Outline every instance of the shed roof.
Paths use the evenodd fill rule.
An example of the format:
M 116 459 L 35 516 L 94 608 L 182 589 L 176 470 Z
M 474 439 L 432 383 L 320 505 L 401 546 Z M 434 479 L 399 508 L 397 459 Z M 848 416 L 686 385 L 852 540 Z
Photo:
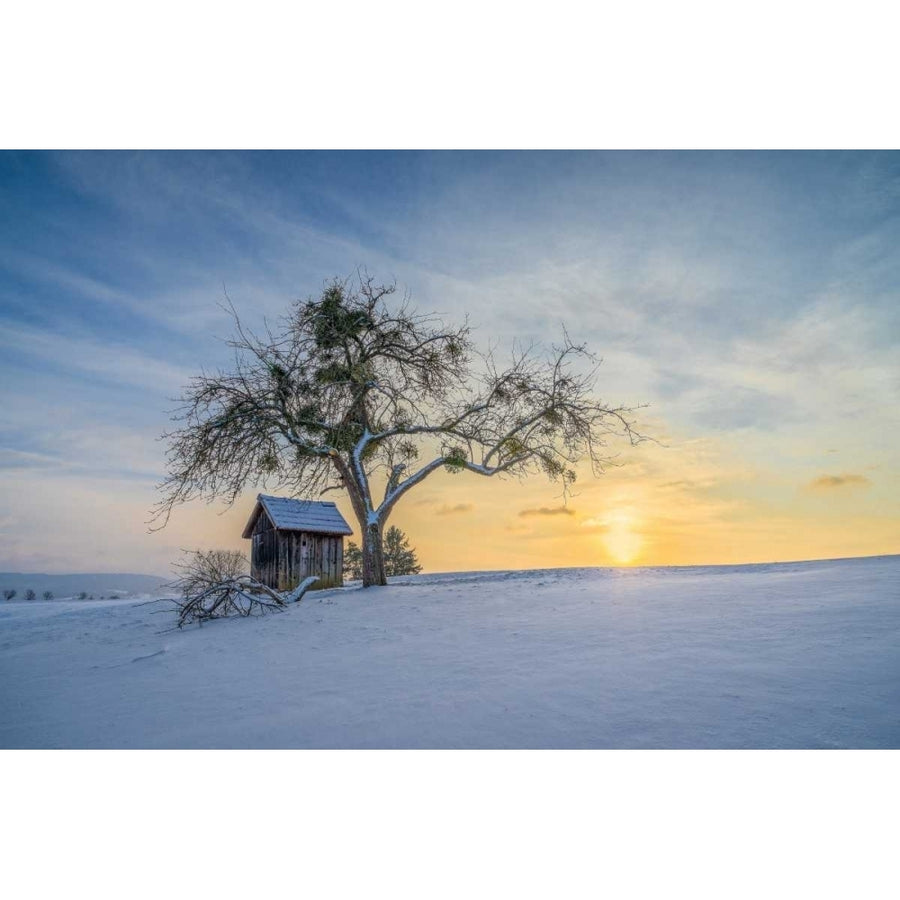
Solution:
M 346 535 L 352 535 L 352 530 L 337 508 L 335 502 L 303 500 L 259 494 L 253 511 L 243 533 L 244 538 L 250 538 L 261 510 L 265 510 L 276 529 Z

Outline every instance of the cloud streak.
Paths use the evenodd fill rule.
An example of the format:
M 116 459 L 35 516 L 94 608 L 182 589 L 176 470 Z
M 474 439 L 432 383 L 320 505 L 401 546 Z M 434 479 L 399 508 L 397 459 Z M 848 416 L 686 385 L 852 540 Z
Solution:
M 451 506 L 445 504 L 434 513 L 439 516 L 446 516 L 462 514 L 470 512 L 474 509 L 474 505 L 471 503 L 461 503 Z
M 808 485 L 809 489 L 816 491 L 827 490 L 849 487 L 868 487 L 871 483 L 870 479 L 860 474 L 842 474 L 838 475 L 822 475 L 812 480 Z

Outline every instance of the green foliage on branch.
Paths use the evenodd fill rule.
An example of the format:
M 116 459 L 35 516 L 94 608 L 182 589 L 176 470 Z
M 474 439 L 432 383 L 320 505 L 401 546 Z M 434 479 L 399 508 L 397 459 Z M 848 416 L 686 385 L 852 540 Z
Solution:
M 467 460 L 467 456 L 465 450 L 461 447 L 452 447 L 444 453 L 444 461 L 445 469 L 452 474 L 457 474 L 463 471 Z

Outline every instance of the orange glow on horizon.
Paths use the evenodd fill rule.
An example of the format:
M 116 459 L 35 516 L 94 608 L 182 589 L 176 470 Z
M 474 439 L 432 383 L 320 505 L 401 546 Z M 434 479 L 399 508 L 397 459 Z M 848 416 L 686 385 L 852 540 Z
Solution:
M 720 453 L 710 441 L 639 447 L 620 467 L 612 467 L 599 479 L 582 470 L 573 495 L 564 503 L 558 486 L 538 477 L 500 481 L 471 474 L 451 475 L 440 471 L 401 500 L 388 522 L 405 530 L 426 572 L 535 569 L 564 567 L 704 565 L 758 563 L 900 553 L 900 524 L 885 496 L 890 484 L 876 473 L 870 475 L 872 487 L 846 480 L 830 489 L 809 490 L 805 479 L 773 489 L 765 478 Z M 255 495 L 248 493 L 228 512 L 198 504 L 177 510 L 168 528 L 154 539 L 176 546 L 195 546 L 201 534 L 204 546 L 230 546 L 249 552 L 248 544 L 239 537 Z M 330 493 L 356 534 L 348 539 L 359 543 L 359 528 L 346 497 Z

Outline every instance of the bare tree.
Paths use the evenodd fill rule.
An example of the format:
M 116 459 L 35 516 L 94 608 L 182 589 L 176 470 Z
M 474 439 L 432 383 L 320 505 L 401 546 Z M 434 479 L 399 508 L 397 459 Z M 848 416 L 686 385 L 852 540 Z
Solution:
M 29 589 L 25 591 L 24 599 L 30 601 L 36 599 L 36 594 L 33 589 Z
M 44 600 L 52 600 L 54 597 L 52 591 L 46 590 L 48 591 L 44 591 L 42 596 Z
M 593 395 L 598 360 L 567 336 L 545 356 L 536 348 L 516 349 L 507 365 L 499 366 L 492 354 L 475 353 L 468 325 L 452 327 L 390 299 L 396 290 L 362 276 L 356 281 L 331 281 L 319 299 L 296 303 L 278 331 L 259 336 L 244 328 L 229 302 L 236 323 L 234 370 L 200 375 L 187 388 L 175 418 L 182 426 L 169 434 L 168 475 L 161 487 L 163 495 L 155 510 L 155 527 L 163 527 L 175 505 L 197 498 L 235 500 L 246 487 L 274 481 L 299 496 L 341 488 L 347 492 L 362 533 L 364 586 L 386 584 L 382 531 L 397 502 L 435 471 L 470 472 L 486 477 L 542 472 L 568 490 L 575 477 L 574 464 L 586 457 L 598 475 L 607 461 L 606 440 L 615 434 L 635 444 L 642 439 L 632 426 L 633 408 L 608 405 Z
M 14 589 L 4 589 L 3 592 L 4 599 L 9 600 L 13 599 L 17 595 L 17 591 Z
M 249 566 L 247 559 L 240 551 L 232 550 L 213 549 L 207 550 L 184 551 L 182 562 L 174 564 L 180 575 L 170 586 L 175 587 L 186 596 L 195 595 L 211 585 L 236 581 L 248 574 Z
M 176 565 L 181 575 L 170 585 L 180 592 L 182 599 L 174 601 L 178 611 L 177 625 L 180 629 L 186 624 L 231 616 L 256 616 L 283 610 L 291 602 L 299 601 L 316 578 L 307 578 L 291 592 L 281 593 L 273 590 L 247 574 L 247 559 L 237 550 L 198 550 L 187 553 L 184 561 Z

